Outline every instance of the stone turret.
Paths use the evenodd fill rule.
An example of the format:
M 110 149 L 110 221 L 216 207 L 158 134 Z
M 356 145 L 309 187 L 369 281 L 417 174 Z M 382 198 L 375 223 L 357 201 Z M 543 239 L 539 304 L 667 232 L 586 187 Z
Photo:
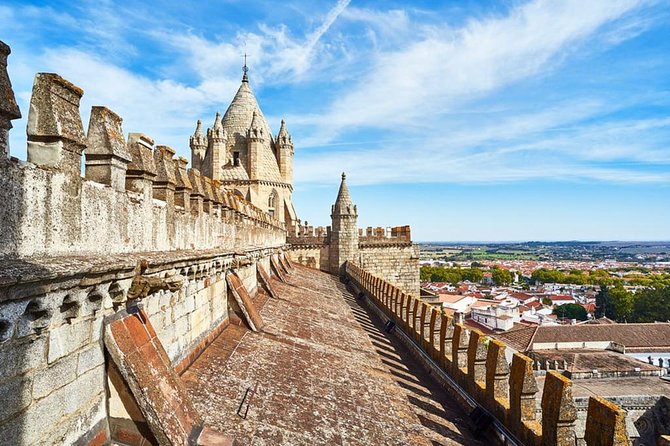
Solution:
M 344 263 L 349 260 L 355 260 L 358 252 L 357 208 L 353 203 L 349 193 L 346 181 L 346 174 L 342 172 L 342 178 L 341 183 L 336 201 L 331 210 L 331 228 L 329 258 L 329 268 L 332 274 L 339 274 Z
M 298 220 L 292 201 L 292 173 L 293 143 L 283 123 L 278 136 L 281 140 L 280 144 L 276 143 L 274 133 L 267 122 L 250 86 L 248 68 L 245 64 L 242 81 L 232 101 L 222 116 L 217 116 L 214 127 L 208 131 L 205 137 L 199 136 L 200 125 L 191 139 L 191 147 L 194 153 L 192 163 L 194 168 L 198 168 L 202 174 L 220 182 L 225 187 L 236 191 L 257 207 L 274 216 L 281 222 L 291 226 Z M 203 153 L 203 143 L 207 146 Z
M 247 171 L 251 180 L 258 180 L 260 155 L 263 148 L 262 146 L 265 140 L 266 135 L 262 124 L 260 115 L 254 111 L 251 123 L 247 133 L 248 147 L 248 162 Z
M 198 120 L 194 134 L 190 138 L 190 147 L 192 152 L 191 159 L 191 163 L 193 168 L 200 169 L 202 168 L 202 164 L 206 155 L 208 143 L 207 139 L 202 131 L 202 125 L 201 120 Z
M 223 126 L 221 116 L 217 111 L 214 124 L 212 128 L 208 129 L 208 149 L 205 158 L 205 162 L 202 167 L 201 172 L 205 175 L 213 178 L 217 176 L 220 169 L 227 162 L 226 155 L 226 147 L 228 136 Z
M 291 136 L 286 129 L 285 121 L 282 119 L 280 128 L 276 140 L 277 153 L 280 171 L 282 179 L 285 183 L 292 184 L 293 172 L 293 162 L 294 148 Z

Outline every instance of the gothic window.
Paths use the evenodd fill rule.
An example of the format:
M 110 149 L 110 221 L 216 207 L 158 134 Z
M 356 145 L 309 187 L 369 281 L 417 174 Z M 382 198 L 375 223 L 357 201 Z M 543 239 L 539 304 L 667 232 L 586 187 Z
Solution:
M 233 166 L 239 166 L 240 164 L 240 152 L 238 151 L 234 151 L 233 154 Z

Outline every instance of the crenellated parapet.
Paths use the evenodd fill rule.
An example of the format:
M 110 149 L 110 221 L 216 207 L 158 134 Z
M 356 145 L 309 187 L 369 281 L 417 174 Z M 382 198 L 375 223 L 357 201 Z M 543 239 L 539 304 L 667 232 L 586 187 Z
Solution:
M 28 119 L 28 163 L 10 157 L 6 133 L 11 127 L 10 121 L 20 116 L 6 70 L 7 46 L 0 44 L 0 146 L 0 199 L 3 230 L 0 234 L 0 257 L 84 255 L 219 248 L 237 250 L 267 246 L 281 246 L 285 243 L 286 231 L 283 223 L 194 169 L 187 169 L 185 159 L 175 157 L 175 149 L 157 144 L 150 136 L 140 133 L 129 133 L 127 141 L 124 136 L 121 117 L 106 107 L 93 106 L 88 131 L 84 132 L 79 106 L 84 91 L 56 74 L 39 72 L 35 77 Z M 82 155 L 85 156 L 85 177 L 82 179 Z
M 411 230 L 409 225 L 401 226 L 387 228 L 383 227 L 375 227 L 377 228 L 368 227 L 364 230 L 359 227 L 359 246 L 363 247 L 369 245 L 396 245 L 403 246 L 412 244 L 411 235 Z
M 326 245 L 329 243 L 330 233 L 330 227 L 326 227 L 320 226 L 316 227 L 312 226 L 305 220 L 304 224 L 297 224 L 291 227 L 287 237 L 287 242 L 292 245 L 299 246 L 317 246 Z
M 546 374 L 541 394 L 534 372 L 532 359 L 520 353 L 510 354 L 509 348 L 502 342 L 491 339 L 478 331 L 465 328 L 459 319 L 442 314 L 429 304 L 404 292 L 387 281 L 375 276 L 353 262 L 347 262 L 345 269 L 345 282 L 354 287 L 360 298 L 364 298 L 373 311 L 377 312 L 384 321 L 391 321 L 396 328 L 398 336 L 451 393 L 460 395 L 463 405 L 474 414 L 476 408 L 480 420 L 491 420 L 485 423 L 499 440 L 503 438 L 510 444 L 568 446 L 577 444 L 575 424 L 577 412 L 572 393 L 572 381 L 555 370 Z M 620 446 L 631 444 L 626 426 L 626 413 L 618 405 L 599 396 L 590 396 L 583 441 L 587 445 Z

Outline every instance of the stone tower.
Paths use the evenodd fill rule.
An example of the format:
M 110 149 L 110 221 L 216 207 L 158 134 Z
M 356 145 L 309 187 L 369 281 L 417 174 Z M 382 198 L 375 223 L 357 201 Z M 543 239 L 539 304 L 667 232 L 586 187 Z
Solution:
M 225 165 L 226 161 L 226 146 L 228 138 L 227 133 L 223 126 L 220 113 L 216 113 L 214 126 L 207 131 L 208 147 L 205 159 L 205 163 L 209 168 L 209 172 L 214 172 L 219 171 L 222 165 Z
M 198 120 L 194 134 L 190 138 L 190 146 L 192 153 L 191 161 L 192 167 L 196 169 L 201 170 L 203 164 L 207 149 L 208 142 L 204 135 L 202 131 L 202 125 L 201 120 Z
M 286 183 L 292 184 L 293 170 L 292 168 L 293 162 L 294 149 L 291 137 L 286 128 L 285 121 L 282 119 L 279 131 L 276 139 L 276 143 L 279 166 L 283 181 Z
M 263 147 L 262 147 L 266 137 L 259 115 L 254 111 L 251 124 L 247 134 L 248 156 L 248 163 L 247 170 L 250 180 L 255 180 L 259 179 L 260 158 Z
M 198 168 L 202 174 L 220 182 L 226 188 L 233 190 L 236 194 L 285 223 L 288 229 L 297 225 L 297 218 L 292 201 L 292 178 L 293 144 L 283 122 L 276 140 L 249 85 L 248 69 L 245 65 L 241 85 L 223 116 L 217 113 L 214 125 L 203 137 L 200 123 L 196 129 L 196 133 L 191 137 L 192 163 L 194 168 Z
M 346 176 L 343 172 L 341 183 L 336 201 L 332 207 L 331 216 L 331 229 L 329 253 L 329 268 L 331 273 L 336 274 L 340 274 L 343 263 L 349 260 L 355 260 L 358 252 L 358 244 L 357 209 L 351 199 L 346 182 Z

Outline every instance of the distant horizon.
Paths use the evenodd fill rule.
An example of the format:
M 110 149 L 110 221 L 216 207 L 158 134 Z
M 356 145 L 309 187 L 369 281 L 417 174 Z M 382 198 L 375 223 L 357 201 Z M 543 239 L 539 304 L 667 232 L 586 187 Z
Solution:
M 458 243 L 465 244 L 503 244 L 526 243 L 638 243 L 651 244 L 655 243 L 670 244 L 670 240 L 626 240 L 622 239 L 616 240 L 586 240 L 573 239 L 571 240 L 501 240 L 497 241 L 493 240 L 438 240 L 428 241 L 424 240 L 418 241 L 414 240 L 414 243 L 419 244 L 428 244 L 432 243 L 437 244 L 454 244 Z

